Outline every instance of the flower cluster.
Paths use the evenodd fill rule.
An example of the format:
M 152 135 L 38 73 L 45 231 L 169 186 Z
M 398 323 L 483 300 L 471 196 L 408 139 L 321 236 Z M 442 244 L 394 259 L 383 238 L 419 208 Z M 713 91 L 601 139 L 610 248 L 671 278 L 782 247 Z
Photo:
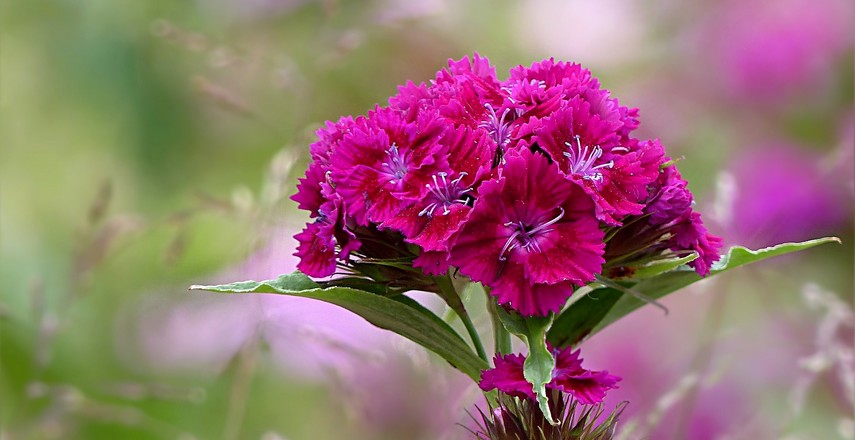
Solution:
M 329 277 L 340 267 L 366 275 L 362 261 L 388 260 L 408 266 L 385 265 L 366 274 L 374 281 L 402 289 L 425 288 L 427 281 L 411 284 L 413 267 L 427 280 L 452 268 L 489 288 L 499 303 L 528 317 L 560 311 L 576 288 L 594 280 L 597 275 L 627 274 L 640 261 L 695 252 L 700 256 L 689 264 L 704 276 L 717 258 L 721 240 L 707 233 L 698 214 L 692 210 L 692 195 L 659 141 L 638 139 L 632 135 L 639 125 L 637 110 L 620 105 L 589 71 L 577 64 L 548 60 L 512 69 L 509 78 L 501 82 L 487 59 L 478 55 L 451 62 L 428 84 L 407 83 L 384 107 L 377 106 L 365 116 L 343 118 L 320 129 L 311 150 L 312 161 L 293 198 L 313 219 L 298 236 L 299 270 L 313 277 Z
M 343 118 L 320 129 L 311 150 L 312 161 L 293 199 L 315 219 L 298 236 L 299 269 L 312 277 L 332 276 L 338 265 L 350 266 L 355 257 L 407 258 L 427 275 L 445 274 L 452 265 L 464 275 L 489 287 L 499 303 L 529 316 L 559 311 L 577 286 L 585 285 L 606 269 L 630 268 L 633 261 L 664 253 L 697 252 L 700 256 L 690 264 L 703 276 L 718 257 L 719 239 L 708 234 L 698 214 L 692 211 L 692 194 L 657 140 L 639 140 L 631 135 L 638 126 L 638 110 L 621 106 L 586 69 L 577 64 L 548 60 L 511 70 L 510 78 L 500 82 L 488 60 L 477 55 L 450 62 L 428 85 L 408 83 L 383 107 L 377 107 L 365 116 Z M 404 244 L 396 251 L 387 249 L 377 240 Z

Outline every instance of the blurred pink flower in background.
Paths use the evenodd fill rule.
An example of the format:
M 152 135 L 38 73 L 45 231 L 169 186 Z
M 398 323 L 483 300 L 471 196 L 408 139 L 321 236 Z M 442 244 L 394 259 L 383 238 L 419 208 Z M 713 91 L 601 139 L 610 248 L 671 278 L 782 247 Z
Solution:
M 382 357 L 382 348 L 388 349 L 396 335 L 373 327 L 361 318 L 339 307 L 307 299 L 272 295 L 227 295 L 195 292 L 185 294 L 177 304 L 174 291 L 165 296 L 153 296 L 142 308 L 138 321 L 138 333 L 144 362 L 159 370 L 187 370 L 218 374 L 245 345 L 259 338 L 269 345 L 275 363 L 289 373 L 317 379 L 330 369 L 346 375 L 354 364 L 354 357 L 369 358 Z M 224 282 L 240 279 L 272 279 L 295 270 L 296 258 L 292 255 L 294 246 L 289 233 L 277 230 L 267 246 L 253 255 L 238 267 L 216 277 Z M 216 281 L 205 279 L 210 284 Z
M 741 151 L 727 168 L 728 172 L 720 177 L 718 199 L 715 211 L 718 220 L 727 231 L 724 235 L 730 242 L 752 247 L 762 247 L 778 243 L 805 240 L 819 236 L 836 234 L 845 227 L 852 214 L 852 197 L 847 192 L 845 179 L 840 179 L 835 171 L 840 165 L 823 160 L 819 152 L 796 147 L 784 141 L 770 143 Z
M 625 377 L 620 388 L 611 391 L 606 400 L 611 407 L 622 401 L 630 402 L 623 413 L 619 439 L 685 439 L 762 438 L 779 438 L 789 427 L 788 423 L 799 416 L 799 409 L 786 399 L 809 377 L 808 386 L 823 388 L 823 392 L 846 394 L 848 385 L 842 381 L 831 384 L 815 381 L 815 375 L 806 376 L 805 359 L 816 351 L 809 335 L 827 326 L 828 319 L 803 313 L 795 323 L 784 319 L 777 313 L 757 313 L 765 298 L 738 298 L 732 295 L 726 301 L 722 284 L 711 280 L 662 301 L 671 311 L 667 316 L 656 308 L 647 307 L 625 318 L 584 344 L 586 356 L 595 367 L 608 369 Z M 846 321 L 833 321 L 842 328 L 852 327 L 851 308 L 839 304 L 834 316 L 843 315 Z M 845 419 L 847 411 L 845 401 L 842 408 L 831 406 L 825 414 L 828 420 Z M 749 307 L 751 320 L 733 320 L 734 310 Z M 804 406 L 811 398 L 805 390 L 797 403 Z M 837 371 L 832 363 L 817 373 Z M 825 349 L 823 359 L 834 354 Z
M 138 365 L 143 371 L 178 372 L 213 375 L 220 374 L 244 348 L 261 341 L 268 346 L 270 358 L 281 374 L 293 378 L 332 382 L 341 403 L 361 429 L 375 435 L 394 435 L 406 433 L 414 438 L 437 438 L 462 429 L 455 424 L 464 420 L 463 408 L 468 408 L 478 395 L 477 388 L 463 375 L 450 368 L 438 368 L 421 347 L 390 332 L 374 327 L 355 314 L 336 306 L 309 299 L 264 294 L 228 295 L 192 292 L 176 302 L 174 291 L 166 295 L 153 295 L 147 298 L 132 318 L 131 341 L 119 340 L 118 345 L 130 363 Z M 253 255 L 238 268 L 216 277 L 227 282 L 238 279 L 270 279 L 295 270 L 293 231 L 280 230 L 273 234 L 268 246 Z M 410 295 L 431 307 L 430 298 L 425 295 Z
M 703 19 L 700 26 L 700 43 L 697 49 L 702 57 L 709 57 L 706 61 L 709 80 L 719 83 L 720 90 L 742 102 L 778 104 L 795 95 L 818 94 L 831 85 L 836 66 L 842 55 L 851 50 L 853 42 L 853 29 L 852 25 L 853 3 L 847 0 L 783 0 L 771 2 L 763 0 L 725 0 L 715 5 L 711 14 Z

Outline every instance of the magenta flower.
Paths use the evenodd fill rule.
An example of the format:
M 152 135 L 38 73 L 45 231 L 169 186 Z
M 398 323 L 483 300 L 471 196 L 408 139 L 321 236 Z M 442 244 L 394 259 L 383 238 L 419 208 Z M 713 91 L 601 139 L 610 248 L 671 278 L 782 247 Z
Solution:
M 482 371 L 481 381 L 478 386 L 485 391 L 489 391 L 496 389 L 511 396 L 522 398 L 528 398 L 534 400 L 535 396 L 532 385 L 524 378 L 524 364 L 525 356 L 518 354 L 511 354 L 503 355 L 497 354 L 494 358 L 494 368 Z
M 338 211 L 334 203 L 328 203 L 327 206 L 332 205 L 331 218 L 324 212 L 319 210 L 320 214 L 315 221 L 306 225 L 302 232 L 296 234 L 294 238 L 298 241 L 298 246 L 295 254 L 300 260 L 296 268 L 309 276 L 318 277 L 324 277 L 332 275 L 335 271 L 336 265 L 336 255 L 334 231 L 335 221 Z
M 486 133 L 462 128 L 448 129 L 441 142 L 444 149 L 441 154 L 447 158 L 440 162 L 449 166 L 432 174 L 430 183 L 425 184 L 426 193 L 392 218 L 386 221 L 382 225 L 402 232 L 409 242 L 419 245 L 425 251 L 447 252 L 454 236 L 468 216 L 476 190 L 481 181 L 490 173 L 493 150 L 486 137 Z
M 650 186 L 651 195 L 646 203 L 642 219 L 635 217 L 625 222 L 629 225 L 621 229 L 609 242 L 605 251 L 606 259 L 610 261 L 641 259 L 667 251 L 680 255 L 696 252 L 699 257 L 688 264 L 703 276 L 709 274 L 711 265 L 720 259 L 719 251 L 722 245 L 722 239 L 707 232 L 699 213 L 692 211 L 693 197 L 677 169 L 672 165 L 662 170 L 656 182 Z
M 326 178 L 325 174 L 326 170 L 323 164 L 319 159 L 309 164 L 309 165 L 303 178 L 298 179 L 297 192 L 290 198 L 298 203 L 298 208 L 304 210 L 309 211 L 311 217 L 317 217 L 321 206 L 324 202 L 326 197 L 322 190 L 321 184 L 325 182 Z
M 324 202 L 334 191 L 328 186 L 322 188 L 322 183 L 329 183 L 327 173 L 330 169 L 330 158 L 340 143 L 345 134 L 354 126 L 355 122 L 352 117 L 342 117 L 336 124 L 328 121 L 324 127 L 315 131 L 319 139 L 310 146 L 310 153 L 312 160 L 306 172 L 305 177 L 301 178 L 297 187 L 297 192 L 290 198 L 298 203 L 298 208 L 309 211 L 311 217 L 317 217 L 319 214 L 318 210 Z
M 700 275 L 707 275 L 712 264 L 720 259 L 719 251 L 722 245 L 722 239 L 709 233 L 704 225 L 699 213 L 692 211 L 691 206 L 693 197 L 687 188 L 687 183 L 673 165 L 664 170 L 660 177 L 661 187 L 647 207 L 646 212 L 650 214 L 649 225 L 656 228 L 661 233 L 667 230 L 672 237 L 663 244 L 673 251 L 693 251 L 698 253 L 699 257 L 695 260 L 689 263 Z
M 496 78 L 495 68 L 491 65 L 487 59 L 476 54 L 471 62 L 467 56 L 459 61 L 449 61 L 449 68 L 438 72 L 431 88 L 433 103 L 443 117 L 456 125 L 462 125 L 473 129 L 482 125 L 484 121 L 489 119 L 492 109 L 501 105 L 505 98 L 505 93 L 501 89 L 501 85 Z
M 616 388 L 621 378 L 610 374 L 606 371 L 591 371 L 583 368 L 579 350 L 572 351 L 569 347 L 562 350 L 552 349 L 556 364 L 552 374 L 552 380 L 545 387 L 555 389 L 571 395 L 582 404 L 598 404 L 603 400 L 608 390 Z M 497 355 L 494 359 L 495 368 L 483 371 L 480 386 L 483 391 L 490 391 L 495 389 L 512 396 L 534 400 L 535 396 L 532 385 L 525 380 L 523 371 L 525 356 L 517 354 Z
M 366 225 L 370 222 L 379 223 L 392 217 L 405 207 L 407 198 L 418 198 L 423 194 L 432 174 L 440 147 L 438 140 L 443 128 L 441 120 L 429 112 L 420 113 L 415 122 L 407 121 L 402 113 L 391 109 L 377 108 L 366 118 L 359 118 L 355 125 L 344 137 L 331 159 L 331 177 L 336 193 L 342 197 L 347 207 L 347 213 L 360 225 Z
M 598 86 L 590 71 L 575 63 L 563 62 L 556 62 L 551 58 L 533 64 L 529 67 L 519 66 L 510 70 L 510 77 L 502 85 L 510 91 L 510 101 L 527 117 L 543 118 L 558 110 L 562 101 L 578 95 L 585 89 Z
M 618 131 L 623 125 L 620 114 L 613 110 L 613 114 L 605 117 L 592 113 L 591 104 L 578 97 L 568 101 L 563 108 L 544 120 L 535 137 L 537 145 L 549 154 L 567 176 L 577 181 L 595 201 L 598 219 L 612 225 L 620 224 L 620 218 L 641 213 L 644 200 L 648 197 L 647 186 L 656 179 L 664 152 L 658 142 L 628 142 L 621 144 L 622 138 Z
M 616 387 L 621 378 L 610 374 L 606 371 L 592 371 L 582 368 L 582 359 L 579 358 L 580 350 L 571 351 L 569 347 L 561 351 L 553 349 L 557 365 L 553 371 L 553 387 L 573 396 L 582 403 L 595 404 L 603 400 L 607 391 Z
M 500 177 L 483 183 L 469 220 L 463 227 L 451 252 L 451 263 L 472 279 L 488 285 L 501 304 L 505 304 L 525 315 L 543 315 L 560 310 L 573 291 L 574 284 L 581 285 L 593 280 L 603 264 L 603 235 L 593 214 L 593 202 L 577 184 L 565 178 L 545 156 L 524 150 L 520 154 L 509 157 Z
M 600 89 L 599 81 L 594 77 L 589 70 L 576 63 L 558 62 L 551 58 L 526 67 L 520 66 L 511 70 L 509 79 L 503 82 L 503 89 L 509 92 L 508 102 L 529 127 L 520 130 L 522 136 L 538 127 L 538 120 L 548 117 L 560 109 L 566 102 L 578 97 L 590 105 L 590 111 L 602 119 L 618 123 L 617 133 L 624 140 L 628 139 L 629 134 L 639 126 L 638 109 L 631 109 L 620 105 L 617 99 L 611 98 L 609 91 Z
M 333 198 L 318 209 L 318 216 L 314 222 L 307 224 L 303 231 L 293 237 L 298 241 L 297 253 L 293 254 L 300 259 L 297 269 L 310 276 L 321 278 L 332 275 L 336 268 L 336 258 L 346 262 L 351 252 L 360 248 L 361 242 L 356 238 L 355 234 L 346 228 L 342 227 L 342 214 L 340 209 L 341 201 L 337 198 Z M 338 245 L 339 251 L 335 252 Z

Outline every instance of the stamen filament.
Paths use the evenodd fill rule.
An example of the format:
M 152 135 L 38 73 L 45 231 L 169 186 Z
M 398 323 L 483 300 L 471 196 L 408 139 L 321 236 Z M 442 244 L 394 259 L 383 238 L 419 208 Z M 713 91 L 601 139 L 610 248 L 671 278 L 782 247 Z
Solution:
M 510 227 L 515 227 L 515 231 L 510 235 L 500 252 L 499 260 L 503 262 L 507 260 L 506 254 L 514 249 L 521 244 L 523 249 L 531 249 L 536 252 L 543 252 L 537 240 L 537 235 L 546 233 L 552 231 L 550 227 L 562 219 L 565 213 L 563 207 L 557 207 L 560 211 L 556 217 L 527 231 L 524 222 L 506 222 L 503 226 Z
M 575 175 L 580 175 L 583 179 L 602 182 L 603 178 L 602 173 L 596 170 L 607 168 L 611 168 L 615 165 L 613 160 L 606 163 L 594 166 L 594 164 L 603 154 L 603 149 L 599 146 L 595 146 L 589 150 L 589 146 L 585 146 L 583 149 L 579 135 L 575 135 L 573 139 L 577 142 L 575 146 L 568 142 L 564 142 L 570 151 L 562 153 L 569 159 L 569 167 L 568 172 Z M 624 147 L 615 147 L 619 149 Z
M 444 172 L 438 172 L 432 176 L 433 184 L 424 184 L 429 192 L 429 197 L 433 197 L 433 201 L 426 206 L 423 210 L 419 212 L 418 216 L 426 216 L 430 219 L 437 207 L 442 206 L 443 211 L 443 215 L 448 215 L 451 211 L 450 206 L 456 203 L 467 204 L 466 200 L 462 198 L 462 195 L 472 190 L 472 188 L 460 188 L 461 181 L 468 173 L 464 172 L 460 172 L 457 178 L 450 181 L 447 179 L 448 173 Z
M 500 118 L 490 103 L 486 103 L 485 106 L 489 113 L 489 119 L 480 123 L 479 127 L 485 128 L 497 145 L 493 163 L 494 168 L 503 162 L 505 147 L 511 142 L 509 130 L 510 123 L 505 121 L 511 109 L 506 107 Z
M 403 178 L 407 171 L 406 163 L 401 156 L 398 147 L 393 143 L 386 152 L 389 160 L 381 165 L 388 168 L 390 173 L 395 178 L 389 181 L 393 183 Z

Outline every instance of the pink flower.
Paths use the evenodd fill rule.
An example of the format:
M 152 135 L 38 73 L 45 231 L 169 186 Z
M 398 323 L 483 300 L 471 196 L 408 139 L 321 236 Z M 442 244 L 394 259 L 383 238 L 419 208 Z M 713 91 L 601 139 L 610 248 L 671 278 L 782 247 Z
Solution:
M 729 167 L 735 185 L 730 207 L 732 219 L 724 219 L 732 239 L 753 246 L 767 246 L 779 242 L 803 240 L 819 235 L 836 233 L 852 215 L 852 197 L 846 193 L 843 181 L 832 177 L 836 170 L 823 166 L 816 152 L 806 151 L 785 143 L 769 143 L 742 153 L 739 160 Z
M 648 197 L 647 186 L 656 180 L 664 151 L 657 142 L 627 142 L 623 144 L 619 129 L 623 127 L 620 114 L 615 110 L 609 110 L 613 113 L 605 117 L 595 114 L 589 102 L 577 97 L 571 100 L 560 110 L 544 120 L 540 128 L 536 130 L 535 143 L 544 150 L 567 176 L 581 184 L 596 203 L 598 219 L 613 225 L 620 224 L 620 219 L 629 215 L 641 214 L 644 200 Z
M 816 88 L 826 82 L 847 49 L 851 53 L 853 35 L 850 17 L 853 12 L 852 3 L 842 0 L 827 0 L 820 2 L 805 0 L 784 0 L 772 3 L 760 0 L 730 0 L 719 2 L 708 20 L 700 26 L 703 46 L 699 48 L 715 64 L 713 81 L 719 81 L 726 94 L 747 103 L 754 102 L 777 104 L 805 91 L 817 94 Z
M 439 171 L 443 168 L 437 164 L 437 154 L 441 148 L 438 141 L 444 127 L 441 119 L 429 112 L 420 113 L 415 122 L 408 121 L 401 112 L 386 108 L 377 108 L 366 118 L 360 118 L 344 137 L 331 158 L 331 178 L 335 191 L 343 200 L 348 214 L 359 225 L 366 225 L 370 222 L 380 223 L 392 217 L 405 207 L 407 198 L 420 198 L 425 191 L 425 185 L 430 182 L 429 176 L 433 170 Z
M 565 178 L 545 156 L 524 150 L 519 154 L 509 157 L 500 177 L 481 184 L 479 197 L 451 252 L 451 263 L 472 279 L 487 284 L 501 304 L 505 304 L 525 315 L 541 315 L 560 310 L 573 291 L 573 284 L 582 285 L 592 280 L 603 264 L 603 235 L 593 214 L 593 204 L 577 184 Z
M 556 389 L 571 395 L 582 404 L 596 404 L 602 402 L 608 390 L 616 388 L 620 378 L 605 371 L 591 371 L 583 368 L 579 350 L 572 351 L 569 347 L 562 350 L 552 349 L 556 362 L 556 366 L 552 374 L 552 381 L 547 384 L 547 388 Z M 488 391 L 495 389 L 512 396 L 523 398 L 535 399 L 532 385 L 525 380 L 523 369 L 525 357 L 518 354 L 498 355 L 494 358 L 495 368 L 482 371 L 481 390 Z
M 425 184 L 426 194 L 393 217 L 383 222 L 382 226 L 401 231 L 407 237 L 409 242 L 419 245 L 425 251 L 447 252 L 454 236 L 468 216 L 476 189 L 482 180 L 489 175 L 492 158 L 492 149 L 486 139 L 487 133 L 461 128 L 447 130 L 442 142 L 447 159 L 440 161 L 448 166 L 431 175 L 432 182 Z

